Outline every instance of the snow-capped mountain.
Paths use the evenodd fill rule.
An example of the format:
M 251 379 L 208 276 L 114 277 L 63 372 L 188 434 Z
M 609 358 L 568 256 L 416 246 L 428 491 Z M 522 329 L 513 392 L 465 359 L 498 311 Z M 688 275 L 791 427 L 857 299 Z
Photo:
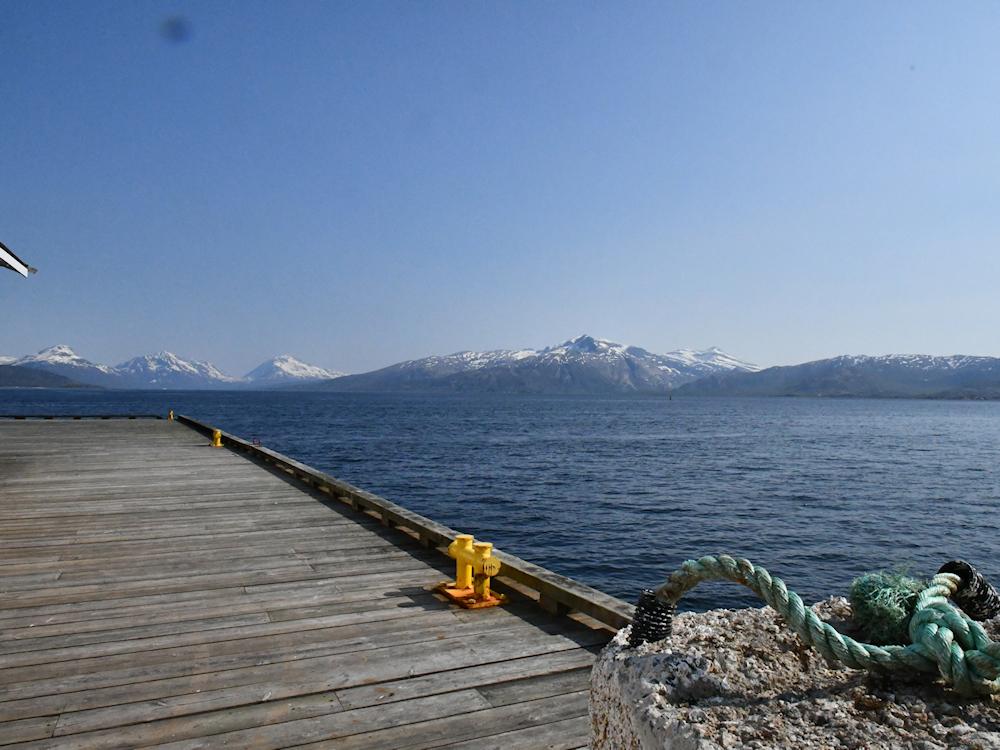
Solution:
M 1000 358 L 981 356 L 882 355 L 878 356 L 844 355 L 792 366 L 774 367 L 752 373 L 734 372 L 712 375 L 682 387 L 677 393 L 683 395 L 862 397 L 1000 398 Z
M 0 358 L 0 364 L 13 364 L 62 375 L 77 383 L 112 388 L 147 389 L 202 389 L 271 387 L 290 382 L 302 382 L 312 380 L 327 380 L 342 374 L 307 364 L 288 355 L 273 358 L 256 368 L 244 378 L 237 378 L 226 374 L 209 362 L 185 359 L 168 351 L 132 358 L 113 367 L 92 362 L 76 354 L 68 345 L 57 345 L 43 350 L 37 354 L 18 358 Z
M 446 355 L 436 355 L 416 360 L 405 361 L 391 367 L 407 374 L 407 377 L 421 377 L 421 374 L 431 374 L 439 376 L 514 364 L 519 361 L 537 356 L 539 352 L 525 348 L 524 350 L 494 350 L 482 352 L 464 351 Z
M 606 340 L 583 335 L 554 347 L 549 347 L 535 354 L 542 361 L 598 360 L 608 362 L 633 362 L 658 370 L 666 374 L 672 373 L 675 380 L 689 380 L 691 375 L 701 375 L 731 370 L 756 371 L 756 365 L 732 357 L 716 347 L 701 351 L 683 349 L 661 354 L 655 354 L 639 347 L 624 345 Z
M 42 350 L 36 354 L 24 356 L 16 360 L 13 364 L 49 371 L 69 378 L 77 382 L 92 385 L 113 387 L 119 384 L 120 378 L 113 368 L 102 364 L 98 364 L 79 356 L 68 345 L 56 345 Z
M 231 386 L 240 382 L 239 379 L 226 375 L 211 363 L 192 360 L 185 360 L 168 351 L 162 351 L 156 354 L 136 357 L 118 365 L 114 369 L 117 374 L 125 380 L 130 387 L 163 388 L 206 388 Z
M 683 350 L 666 354 L 655 354 L 641 348 L 583 335 L 560 344 L 542 349 L 499 350 L 484 352 L 465 352 L 404 362 L 369 373 L 348 376 L 323 384 L 324 389 L 357 391 L 406 390 L 430 390 L 570 394 L 630 393 L 665 393 L 680 385 L 707 374 L 732 370 L 751 371 L 757 368 L 716 349 L 701 351 Z
M 271 358 L 252 370 L 244 376 L 244 381 L 258 385 L 274 385 L 290 383 L 332 379 L 343 376 L 344 373 L 327 370 L 323 368 L 305 363 L 290 355 L 286 354 Z
M 745 371 L 756 371 L 760 369 L 755 365 L 738 359 L 729 355 L 717 347 L 711 347 L 707 350 L 699 351 L 683 349 L 667 353 L 666 357 L 677 360 L 693 370 L 707 374 L 728 370 Z
M 14 363 L 18 358 L 11 356 L 6 356 L 0 355 L 0 365 L 4 365 Z
M 108 374 L 112 372 L 113 368 L 103 365 L 94 363 L 77 355 L 69 345 L 55 345 L 42 350 L 36 354 L 24 356 L 18 360 L 17 364 L 41 366 L 66 366 L 84 369 L 95 369 Z

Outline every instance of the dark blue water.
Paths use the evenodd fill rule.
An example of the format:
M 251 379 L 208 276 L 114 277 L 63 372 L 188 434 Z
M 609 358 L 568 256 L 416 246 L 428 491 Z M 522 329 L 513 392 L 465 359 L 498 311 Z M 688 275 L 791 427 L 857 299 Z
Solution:
M 515 554 L 632 601 L 640 587 L 654 586 L 685 558 L 720 552 L 746 556 L 782 577 L 807 600 L 845 591 L 851 579 L 862 572 L 899 565 L 928 576 L 950 557 L 963 556 L 1000 580 L 1000 403 L 887 400 L 737 399 L 628 399 L 324 394 L 316 393 L 7 391 L 0 391 L 0 413 L 164 413 L 172 408 L 273 448 L 458 529 L 476 534 Z M 684 600 L 692 607 L 733 606 L 754 601 L 731 583 L 697 588 Z

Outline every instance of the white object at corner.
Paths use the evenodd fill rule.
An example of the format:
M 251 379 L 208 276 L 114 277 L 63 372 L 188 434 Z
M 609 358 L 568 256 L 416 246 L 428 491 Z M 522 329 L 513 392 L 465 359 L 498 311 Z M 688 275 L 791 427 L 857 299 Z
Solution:
M 0 243 L 0 267 L 7 267 L 25 277 L 31 273 L 35 273 L 37 270 L 29 266 L 19 258 L 7 247 L 2 243 Z

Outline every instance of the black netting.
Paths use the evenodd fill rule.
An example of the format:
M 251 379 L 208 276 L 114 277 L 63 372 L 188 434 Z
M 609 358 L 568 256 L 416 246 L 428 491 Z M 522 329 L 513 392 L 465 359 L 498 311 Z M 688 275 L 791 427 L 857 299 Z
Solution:
M 643 643 L 659 641 L 669 636 L 672 631 L 672 621 L 676 606 L 659 601 L 652 590 L 647 589 L 642 591 L 639 597 L 631 628 L 628 646 L 633 648 Z

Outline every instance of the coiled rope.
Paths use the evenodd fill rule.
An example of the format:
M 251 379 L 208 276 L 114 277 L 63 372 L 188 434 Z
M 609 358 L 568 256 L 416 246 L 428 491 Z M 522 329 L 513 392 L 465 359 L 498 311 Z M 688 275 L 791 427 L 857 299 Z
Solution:
M 827 659 L 840 662 L 851 668 L 882 672 L 916 671 L 937 674 L 960 694 L 986 696 L 1000 693 L 1000 643 L 991 641 L 983 627 L 948 601 L 960 588 L 963 578 L 956 573 L 939 572 L 919 595 L 908 629 L 911 644 L 878 646 L 859 642 L 842 634 L 819 618 L 780 578 L 772 577 L 767 570 L 744 559 L 720 554 L 687 561 L 655 592 L 657 600 L 671 611 L 681 597 L 700 582 L 710 580 L 729 580 L 748 587 L 783 617 L 792 630 Z

